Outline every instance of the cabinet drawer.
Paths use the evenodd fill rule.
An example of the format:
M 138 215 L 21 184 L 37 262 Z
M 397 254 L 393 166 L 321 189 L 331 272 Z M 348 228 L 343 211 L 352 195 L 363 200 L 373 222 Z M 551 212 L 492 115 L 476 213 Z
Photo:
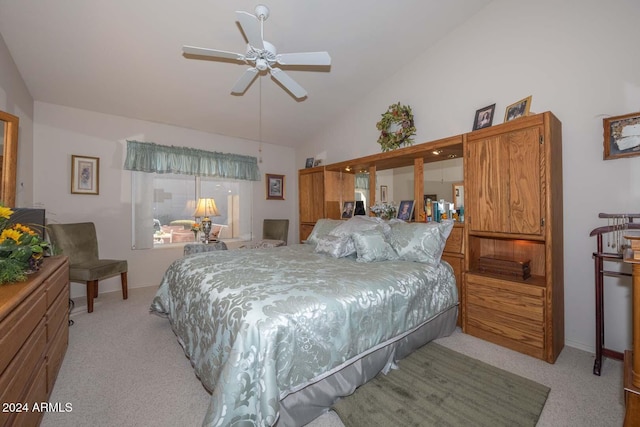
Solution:
M 32 295 L 27 298 L 0 323 L 0 373 L 2 373 L 43 317 L 46 311 L 46 305 L 44 292 L 41 286 Z
M 47 311 L 46 316 L 47 342 L 51 341 L 63 322 L 68 322 L 68 314 L 69 294 L 68 289 L 62 291 Z
M 463 247 L 464 227 L 460 226 L 454 226 L 447 240 L 445 245 L 444 252 L 447 252 L 459 254 L 463 253 Z
M 466 278 L 466 303 L 471 306 L 482 307 L 489 310 L 494 311 L 540 323 L 544 322 L 544 288 L 511 282 L 495 278 L 475 275 L 467 273 Z
M 35 403 L 46 402 L 48 397 L 46 389 L 46 371 L 44 363 L 42 363 L 39 368 L 35 378 L 33 382 L 30 386 L 23 401 L 29 404 L 30 411 L 16 414 L 16 416 L 9 425 L 22 426 L 35 426 L 39 425 L 41 419 L 44 414 L 43 412 L 33 411 L 33 406 Z
M 38 364 L 43 360 L 43 356 L 46 346 L 46 337 L 43 318 L 33 333 L 22 347 L 0 378 L 0 402 L 21 402 L 26 388 Z
M 49 344 L 49 347 L 47 355 L 47 392 L 50 394 L 53 388 L 54 383 L 64 358 L 68 344 L 68 339 L 69 335 L 68 330 L 68 324 L 62 324 L 54 338 Z
M 67 287 L 69 276 L 69 272 L 67 267 L 66 269 L 67 263 L 64 264 L 53 273 L 52 273 L 50 277 L 46 279 L 45 283 L 45 287 L 47 298 L 47 307 L 50 307 L 64 288 Z

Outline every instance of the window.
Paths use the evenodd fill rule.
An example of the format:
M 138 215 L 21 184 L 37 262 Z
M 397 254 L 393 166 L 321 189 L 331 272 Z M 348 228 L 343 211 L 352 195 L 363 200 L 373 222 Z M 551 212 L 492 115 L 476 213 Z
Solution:
M 226 239 L 251 240 L 252 206 L 253 192 L 252 181 L 213 178 L 169 173 L 165 174 L 132 172 L 133 232 L 132 248 L 137 249 L 145 249 L 170 244 L 181 244 L 196 241 L 190 225 L 195 219 L 193 215 L 199 197 L 214 198 L 219 215 L 211 218 L 214 224 L 225 225 L 220 237 Z

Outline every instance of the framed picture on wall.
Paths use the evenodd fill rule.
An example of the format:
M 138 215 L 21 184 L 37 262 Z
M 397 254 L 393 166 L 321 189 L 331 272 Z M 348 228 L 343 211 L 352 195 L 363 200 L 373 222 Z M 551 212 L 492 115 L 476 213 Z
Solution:
M 640 156 L 640 112 L 611 117 L 603 119 L 604 133 L 604 160 L 636 156 Z
M 92 157 L 72 155 L 71 182 L 71 194 L 99 195 L 99 157 Z
M 387 201 L 387 195 L 388 187 L 385 185 L 381 185 L 380 188 L 380 200 L 382 203 L 386 203 Z
M 267 200 L 285 200 L 285 175 L 266 174 L 266 184 Z
M 532 95 L 508 106 L 505 111 L 504 123 L 514 119 L 521 117 L 527 116 L 529 114 Z
M 480 109 L 476 111 L 473 128 L 473 130 L 476 130 L 491 126 L 492 124 L 496 103 Z

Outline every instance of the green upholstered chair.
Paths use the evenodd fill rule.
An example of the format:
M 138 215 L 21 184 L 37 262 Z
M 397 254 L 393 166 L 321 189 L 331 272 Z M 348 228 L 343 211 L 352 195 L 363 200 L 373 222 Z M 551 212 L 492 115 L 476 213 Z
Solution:
M 281 240 L 285 242 L 286 246 L 288 238 L 289 219 L 263 219 L 263 240 Z
M 54 253 L 68 256 L 70 264 L 70 281 L 77 282 L 86 282 L 87 290 L 87 309 L 89 313 L 93 312 L 93 301 L 98 295 L 98 281 L 120 274 L 121 279 L 123 299 L 128 299 L 127 278 L 128 265 L 126 260 L 99 259 L 98 244 L 95 226 L 93 222 L 57 224 L 48 224 L 46 228 Z

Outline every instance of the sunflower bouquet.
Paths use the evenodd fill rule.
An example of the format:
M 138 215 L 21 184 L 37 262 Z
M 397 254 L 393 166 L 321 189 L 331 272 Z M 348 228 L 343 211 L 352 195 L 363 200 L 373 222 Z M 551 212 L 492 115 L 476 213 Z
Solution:
M 38 270 L 42 263 L 45 252 L 49 249 L 49 244 L 45 241 L 30 226 L 11 222 L 11 216 L 14 212 L 9 208 L 0 205 L 0 284 L 27 280 L 27 273 Z

